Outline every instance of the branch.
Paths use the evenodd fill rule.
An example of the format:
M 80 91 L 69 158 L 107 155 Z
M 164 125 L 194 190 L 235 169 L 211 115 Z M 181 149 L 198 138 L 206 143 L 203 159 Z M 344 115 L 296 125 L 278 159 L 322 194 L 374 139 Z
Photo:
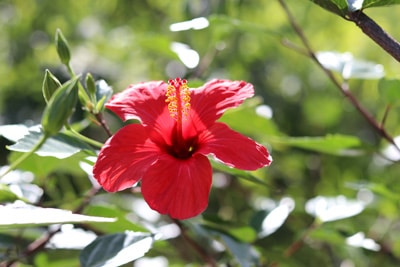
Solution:
M 400 147 L 395 143 L 394 139 L 386 130 L 381 123 L 378 122 L 362 105 L 358 100 L 351 92 L 348 87 L 347 83 L 341 83 L 335 76 L 333 72 L 323 66 L 318 59 L 307 38 L 303 32 L 301 28 L 297 23 L 294 17 L 288 8 L 284 0 L 278 0 L 286 14 L 292 27 L 296 33 L 300 38 L 305 48 L 306 52 L 305 54 L 309 57 L 321 68 L 331 81 L 339 90 L 351 103 L 380 136 L 387 140 L 391 144 L 400 152 Z
M 369 37 L 377 44 L 387 52 L 395 59 L 400 62 L 400 43 L 393 38 L 386 32 L 373 20 L 360 10 L 358 11 L 352 12 L 348 14 L 348 19 L 353 22 Z

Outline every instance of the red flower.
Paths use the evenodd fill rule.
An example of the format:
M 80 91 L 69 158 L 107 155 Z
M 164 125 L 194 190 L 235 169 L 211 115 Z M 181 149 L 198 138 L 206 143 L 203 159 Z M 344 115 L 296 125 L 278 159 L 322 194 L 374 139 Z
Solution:
M 226 109 L 235 107 L 254 94 L 253 85 L 242 81 L 213 80 L 196 89 L 187 88 L 186 81 L 178 78 L 167 83 L 161 82 L 149 82 L 130 86 L 124 91 L 114 96 L 106 106 L 114 112 L 124 121 L 134 119 L 139 120 L 142 124 L 130 124 L 122 128 L 106 142 L 101 150 L 94 168 L 94 176 L 105 190 L 113 192 L 129 188 L 141 180 L 141 190 L 144 198 L 151 208 L 163 214 L 168 214 L 175 219 L 185 219 L 198 215 L 207 207 L 212 177 L 212 168 L 206 155 L 210 155 L 229 166 L 245 170 L 253 170 L 269 165 L 272 159 L 265 147 L 231 129 L 227 125 L 215 121 L 220 118 Z

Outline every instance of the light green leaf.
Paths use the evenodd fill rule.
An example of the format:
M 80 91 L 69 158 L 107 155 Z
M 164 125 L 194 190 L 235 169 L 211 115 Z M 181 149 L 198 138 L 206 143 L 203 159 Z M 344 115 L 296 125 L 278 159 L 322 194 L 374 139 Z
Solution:
M 31 154 L 28 158 L 18 165 L 18 169 L 32 172 L 36 177 L 46 177 L 50 173 L 54 171 L 64 171 L 77 176 L 81 176 L 85 175 L 84 171 L 79 167 L 79 162 L 85 158 L 87 154 L 83 152 L 79 152 L 67 158 L 61 160 L 57 158 L 51 156 L 47 157 L 40 156 L 36 154 Z M 12 152 L 8 158 L 8 161 L 12 163 L 19 158 L 23 154 L 20 152 Z
M 84 213 L 87 215 L 92 215 L 117 218 L 118 220 L 114 222 L 106 224 L 97 223 L 93 223 L 93 227 L 98 230 L 102 232 L 109 233 L 116 233 L 121 231 L 121 229 L 135 231 L 146 232 L 147 230 L 143 227 L 134 223 L 127 219 L 126 220 L 127 213 L 116 207 L 111 205 L 107 206 L 103 206 L 97 205 L 99 206 L 89 206 L 85 209 Z
M 69 157 L 83 150 L 91 150 L 90 146 L 83 142 L 70 136 L 63 133 L 58 133 L 58 134 L 47 139 L 46 141 L 35 153 L 40 156 L 50 156 L 62 159 Z M 42 138 L 43 134 L 42 132 L 33 131 L 29 131 L 29 133 L 19 140 L 13 145 L 7 147 L 12 151 L 25 152 L 30 152 L 37 143 Z
M 386 79 L 384 78 L 379 81 L 378 85 L 378 89 L 380 93 L 380 94 L 388 103 L 393 104 L 398 103 L 400 99 L 400 80 L 396 79 Z
M 82 251 L 80 255 L 80 260 L 82 267 L 111 267 L 123 265 L 141 257 L 151 249 L 154 239 L 153 234 L 137 232 L 127 231 L 123 233 L 112 234 L 99 237 L 85 248 Z
M 14 201 L 19 199 L 19 198 L 15 193 L 10 190 L 9 186 L 8 186 L 5 184 L 0 183 L 0 203 L 10 202 L 14 202 Z
M 0 228 L 30 227 L 34 226 L 67 223 L 101 222 L 112 222 L 116 220 L 114 218 L 110 218 L 89 216 L 78 214 L 74 214 L 70 211 L 66 210 L 51 208 L 46 208 L 38 207 L 30 205 L 22 204 L 12 204 L 0 206 Z
M 328 135 L 324 137 L 271 137 L 269 141 L 273 144 L 278 145 L 285 145 L 328 154 L 344 156 L 356 156 L 361 154 L 363 144 L 357 137 L 336 134 L 334 135 Z

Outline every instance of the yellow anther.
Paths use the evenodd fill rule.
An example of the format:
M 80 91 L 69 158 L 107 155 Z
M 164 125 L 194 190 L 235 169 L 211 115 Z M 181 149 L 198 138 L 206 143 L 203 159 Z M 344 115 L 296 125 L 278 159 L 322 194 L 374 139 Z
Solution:
M 190 90 L 187 85 L 187 81 L 183 79 L 177 78 L 174 80 L 169 80 L 166 95 L 166 101 L 168 104 L 168 109 L 172 118 L 173 118 L 180 122 L 187 117 L 190 109 Z

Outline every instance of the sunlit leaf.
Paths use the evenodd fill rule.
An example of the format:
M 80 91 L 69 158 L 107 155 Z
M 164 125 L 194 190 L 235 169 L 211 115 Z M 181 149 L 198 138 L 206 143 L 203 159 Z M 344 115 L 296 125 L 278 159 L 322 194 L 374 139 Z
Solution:
M 141 257 L 150 250 L 154 241 L 153 235 L 146 233 L 127 231 L 123 233 L 112 234 L 99 237 L 90 244 L 84 249 L 81 251 L 80 260 L 82 267 L 114 267 L 123 265 Z
M 266 215 L 262 221 L 259 233 L 258 234 L 259 237 L 262 238 L 267 236 L 270 235 L 276 231 L 283 225 L 290 213 L 294 208 L 295 204 L 294 200 L 290 198 L 284 198 L 280 201 L 279 205 L 272 210 L 267 214 Z
M 57 249 L 77 249 L 81 250 L 92 242 L 97 238 L 96 234 L 91 231 L 87 231 L 79 228 L 74 228 L 73 224 L 65 224 L 61 226 L 60 231 L 53 236 L 46 245 L 46 248 Z
M 330 51 L 325 51 L 323 52 L 319 52 L 316 54 L 317 58 L 322 65 L 326 68 L 330 70 L 335 71 L 342 75 L 344 79 L 356 78 L 363 79 L 377 79 L 381 78 L 385 75 L 383 66 L 376 63 L 363 60 L 355 59 L 351 53 L 341 53 Z
M 40 156 L 36 154 L 31 155 L 24 161 L 18 166 L 19 169 L 32 172 L 35 176 L 40 177 L 44 177 L 50 173 L 54 171 L 66 171 L 74 175 L 81 176 L 85 174 L 79 166 L 79 162 L 88 155 L 83 152 L 79 152 L 69 157 L 64 159 L 60 159 L 53 157 L 46 157 Z M 21 156 L 22 152 L 12 152 L 8 158 L 9 162 L 13 162 Z
M 34 226 L 43 225 L 66 223 L 100 222 L 112 222 L 116 219 L 101 217 L 89 216 L 78 214 L 74 214 L 70 211 L 66 210 L 51 208 L 45 208 L 28 205 L 11 204 L 7 205 L 0 206 L 0 228 L 30 227 Z
M 313 151 L 335 155 L 347 156 L 351 156 L 360 155 L 362 151 L 363 147 L 362 142 L 356 137 L 336 134 L 334 135 L 328 135 L 324 137 L 271 137 L 269 141 L 273 144 L 280 145 L 286 145 Z
M 62 159 L 69 157 L 83 150 L 91 150 L 90 146 L 83 142 L 63 133 L 58 133 L 58 134 L 47 139 L 45 143 L 35 153 L 40 156 L 50 156 Z M 17 141 L 17 143 L 8 147 L 11 151 L 25 152 L 29 152 L 38 142 L 42 138 L 43 134 L 42 132 L 32 131 L 28 131 L 30 132 L 21 139 Z
M 16 142 L 21 139 L 26 135 L 29 134 L 29 129 L 26 125 L 20 124 L 12 124 L 10 125 L 4 125 L 0 126 L 0 135 L 9 140 L 13 142 Z
M 379 251 L 381 248 L 381 246 L 372 239 L 371 238 L 367 238 L 365 237 L 365 233 L 361 232 L 359 232 L 351 236 L 346 239 L 346 243 L 351 246 L 355 247 L 359 247 L 370 250 L 375 251 Z
M 107 224 L 95 223 L 95 222 L 90 224 L 94 227 L 94 229 L 107 233 L 116 233 L 121 231 L 121 229 L 135 231 L 146 232 L 146 229 L 140 225 L 134 223 L 127 219 L 126 220 L 127 213 L 116 207 L 111 205 L 107 206 L 103 205 L 103 206 L 98 205 L 96 206 L 89 205 L 85 210 L 85 215 L 97 216 L 101 216 L 108 217 L 117 218 L 117 220 L 113 222 Z
M 306 212 L 315 217 L 321 222 L 325 222 L 334 221 L 355 216 L 363 211 L 365 207 L 365 203 L 361 201 L 357 200 L 349 199 L 343 196 L 331 197 L 318 196 L 314 198 L 307 201 L 305 206 Z

